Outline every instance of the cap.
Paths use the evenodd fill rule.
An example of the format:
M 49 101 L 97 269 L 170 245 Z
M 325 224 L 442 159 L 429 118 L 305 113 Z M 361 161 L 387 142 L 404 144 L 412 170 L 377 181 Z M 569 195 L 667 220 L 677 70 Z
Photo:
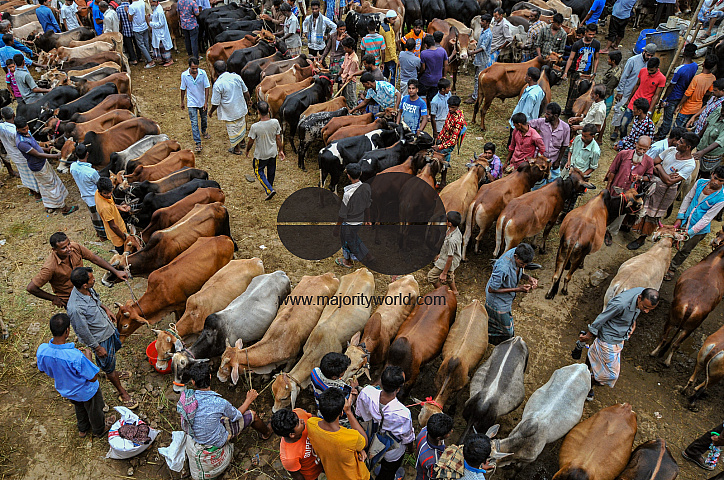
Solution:
M 397 13 L 393 10 L 388 10 L 386 14 L 386 18 L 392 19 L 397 17 Z
M 651 42 L 644 47 L 644 51 L 651 54 L 655 54 L 657 50 L 657 46 Z

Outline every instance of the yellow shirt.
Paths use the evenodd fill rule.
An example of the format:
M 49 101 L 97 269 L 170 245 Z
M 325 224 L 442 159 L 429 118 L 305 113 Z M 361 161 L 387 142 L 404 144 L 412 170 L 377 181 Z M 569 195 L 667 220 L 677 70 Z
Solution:
M 127 234 L 126 226 L 117 207 L 112 199 L 107 199 L 101 195 L 97 190 L 95 194 L 96 209 L 103 222 L 106 234 L 108 238 L 115 247 L 122 246 L 124 239 L 118 236 L 109 226 L 109 221 L 113 220 L 116 226 L 123 232 Z
M 385 32 L 384 27 L 380 26 L 379 32 L 383 37 L 386 45 L 385 62 L 393 61 L 397 62 L 398 59 L 395 38 L 395 33 L 391 25 L 387 24 L 389 30 Z
M 322 463 L 327 478 L 335 480 L 366 480 L 370 479 L 370 474 L 364 463 L 359 460 L 357 453 L 363 451 L 366 443 L 364 437 L 355 430 L 342 427 L 336 432 L 330 432 L 323 430 L 319 427 L 320 418 L 314 417 L 307 420 L 307 434 L 313 448 Z

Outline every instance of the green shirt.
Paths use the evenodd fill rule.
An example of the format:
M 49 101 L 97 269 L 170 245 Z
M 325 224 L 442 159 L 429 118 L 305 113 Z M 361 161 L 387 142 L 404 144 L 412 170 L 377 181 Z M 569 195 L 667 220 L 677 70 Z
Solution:
M 722 107 L 720 106 L 711 113 L 707 119 L 707 127 L 703 133 L 697 149 L 701 150 L 716 142 L 719 146 L 706 154 L 706 158 L 716 157 L 724 155 L 724 120 L 722 117 Z
M 590 168 L 594 170 L 598 168 L 598 163 L 601 153 L 600 148 L 596 141 L 592 140 L 589 145 L 585 146 L 582 139 L 582 136 L 577 136 L 573 142 L 571 152 L 571 168 L 575 167 L 582 172 L 584 172 Z

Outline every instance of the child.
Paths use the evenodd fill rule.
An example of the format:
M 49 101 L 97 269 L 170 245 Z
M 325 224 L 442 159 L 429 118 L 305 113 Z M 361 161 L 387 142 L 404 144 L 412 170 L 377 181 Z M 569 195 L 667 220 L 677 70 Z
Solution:
M 311 381 L 315 398 L 315 402 L 319 405 L 319 396 L 326 390 L 331 387 L 337 387 L 345 393 L 345 396 L 349 396 L 353 387 L 344 382 L 341 378 L 349 366 L 351 362 L 350 358 L 343 354 L 335 352 L 329 352 L 322 359 L 319 367 L 315 367 L 311 373 Z
M 15 63 L 13 59 L 7 59 L 6 64 L 6 68 L 8 72 L 6 75 L 6 82 L 8 85 L 8 90 L 10 90 L 13 95 L 13 100 L 18 102 L 22 100 L 22 96 L 18 88 L 17 83 L 15 79 L 15 73 L 16 67 Z
M 436 257 L 434 265 L 427 275 L 428 281 L 433 284 L 435 288 L 439 288 L 442 284 L 449 285 L 454 295 L 458 294 L 454 278 L 454 271 L 459 265 L 462 253 L 462 235 L 458 227 L 460 225 L 462 218 L 460 213 L 456 211 L 451 211 L 447 213 L 447 229 L 446 236 L 439 255 Z
M 500 158 L 495 154 L 496 150 L 496 145 L 491 142 L 487 142 L 484 147 L 483 157 L 489 162 L 490 170 L 489 176 L 492 177 L 490 181 L 500 178 L 502 170 L 502 162 Z
M 485 480 L 485 474 L 495 468 L 488 460 L 491 452 L 491 448 L 490 439 L 484 435 L 477 434 L 469 437 L 466 441 L 463 450 L 464 462 L 464 474 L 460 480 Z
M 376 22 L 371 20 L 368 25 L 367 29 L 368 33 L 361 41 L 360 48 L 364 54 L 370 54 L 375 56 L 375 65 L 378 66 L 384 62 L 384 52 L 385 42 L 383 37 L 376 29 Z
M 460 109 L 461 99 L 457 96 L 451 96 L 448 100 L 448 114 L 444 124 L 436 140 L 438 144 L 438 150 L 445 155 L 443 169 L 441 173 L 441 178 L 440 187 L 446 186 L 446 172 L 450 165 L 451 154 L 460 136 L 465 130 L 467 126 L 462 109 Z
M 274 433 L 282 437 L 280 444 L 280 456 L 283 467 L 291 474 L 293 479 L 298 480 L 300 476 L 305 480 L 317 480 L 323 469 L 310 444 L 307 433 L 306 421 L 313 416 L 302 409 L 298 408 L 293 410 L 282 409 L 272 414 L 271 425 Z
M 354 77 L 358 70 L 358 58 L 356 52 L 356 45 L 354 39 L 348 36 L 341 41 L 345 52 L 345 56 L 341 68 L 340 76 L 343 88 L 343 94 L 347 102 L 347 107 L 349 111 L 356 106 L 355 94 L 357 85 Z
M 427 103 L 418 96 L 419 81 L 412 79 L 407 82 L 409 94 L 404 96 L 401 101 L 397 116 L 397 123 L 399 123 L 402 119 L 416 136 L 423 131 L 428 121 Z
M 401 48 L 404 48 L 408 40 L 413 40 L 415 44 L 413 52 L 415 56 L 420 57 L 421 48 L 422 44 L 422 40 L 426 34 L 422 31 L 423 23 L 421 19 L 416 19 L 413 24 L 413 30 L 409 32 L 400 40 Z
M 404 47 L 399 56 L 401 95 L 407 95 L 407 82 L 413 79 L 418 80 L 418 74 L 421 64 L 421 60 L 413 52 L 415 45 L 414 40 L 408 39 L 404 46 Z
M 269 117 L 269 105 L 264 101 L 259 101 L 257 106 L 260 117 L 259 121 L 251 126 L 248 135 L 249 141 L 246 147 L 246 153 L 247 159 L 252 146 L 256 143 L 253 161 L 253 167 L 255 175 L 262 185 L 267 196 L 265 200 L 270 200 L 276 193 L 273 187 L 275 176 L 277 154 L 283 160 L 285 160 L 281 135 L 281 128 L 278 120 Z M 305 167 L 301 163 L 300 168 Z
M 433 473 L 433 467 L 444 451 L 445 449 L 445 440 L 451 435 L 453 428 L 453 419 L 449 416 L 443 413 L 436 413 L 430 417 L 426 425 L 417 436 L 415 443 L 417 455 L 416 465 L 417 475 L 416 480 L 431 480 Z
M 449 79 L 445 78 L 441 78 L 438 82 L 438 88 L 439 92 L 433 98 L 430 104 L 430 113 L 433 132 L 433 138 L 437 138 L 437 134 L 441 131 L 448 114 L 448 107 L 447 103 L 451 95 L 450 91 L 451 83 Z

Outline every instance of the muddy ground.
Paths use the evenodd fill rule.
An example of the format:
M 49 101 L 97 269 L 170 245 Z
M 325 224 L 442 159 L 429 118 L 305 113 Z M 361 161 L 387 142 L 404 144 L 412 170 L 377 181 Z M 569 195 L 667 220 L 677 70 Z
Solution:
M 171 431 L 180 429 L 170 377 L 157 374 L 146 360 L 145 347 L 154 339 L 149 329 L 141 329 L 127 341 L 119 357 L 119 368 L 134 373 L 128 388 L 141 403 L 138 412 L 162 433 L 146 453 L 130 461 L 106 460 L 107 440 L 79 440 L 71 405 L 55 392 L 52 382 L 35 368 L 34 357 L 38 345 L 50 338 L 46 320 L 58 309 L 25 293 L 25 287 L 38 270 L 49 250 L 48 236 L 59 229 L 108 259 L 111 244 L 96 244 L 88 214 L 69 175 L 61 176 L 71 193 L 69 203 L 82 207 L 70 217 L 45 214 L 42 206 L 3 171 L 0 201 L 0 239 L 7 242 L 0 247 L 0 306 L 12 336 L 0 344 L 0 477 L 21 479 L 90 478 L 179 478 L 179 474 L 171 474 L 156 449 L 170 443 Z M 693 439 L 721 421 L 723 386 L 714 387 L 695 413 L 676 388 L 686 383 L 703 338 L 722 325 L 722 307 L 717 308 L 675 355 L 670 370 L 647 355 L 656 344 L 668 314 L 674 282 L 662 286 L 661 305 L 650 314 L 642 316 L 635 333 L 623 352 L 622 375 L 615 389 L 597 388 L 595 400 L 585 405 L 584 418 L 617 402 L 630 402 L 639 416 L 636 444 L 659 437 L 665 438 L 681 467 L 680 479 L 689 480 L 707 478 L 703 471 L 682 460 L 679 452 Z M 283 269 L 295 285 L 304 274 L 317 275 L 331 270 L 339 277 L 349 272 L 335 265 L 333 257 L 320 261 L 306 261 L 292 256 L 282 245 L 276 232 L 276 213 L 285 198 L 299 188 L 318 184 L 314 158 L 308 159 L 311 167 L 305 174 L 296 168 L 296 156 L 287 148 L 288 161 L 278 163 L 275 198 L 267 203 L 259 183 L 248 183 L 243 177 L 251 172 L 251 159 L 227 154 L 228 142 L 224 125 L 215 118 L 208 124 L 212 139 L 204 143 L 204 152 L 197 157 L 197 164 L 224 188 L 231 217 L 232 233 L 240 247 L 236 258 L 261 257 L 268 272 Z M 575 275 L 568 294 L 549 302 L 543 298 L 550 284 L 558 239 L 556 226 L 552 233 L 547 254 L 536 258 L 544 267 L 536 272 L 541 288 L 518 299 L 515 306 L 516 332 L 528 342 L 531 357 L 525 382 L 527 395 L 547 381 L 553 371 L 572 362 L 570 355 L 577 333 L 601 311 L 604 291 L 620 264 L 633 255 L 624 247 L 630 239 L 615 237 L 613 247 L 604 247 L 586 260 L 586 268 Z M 186 54 L 176 54 L 177 63 L 168 69 L 133 67 L 134 94 L 139 98 L 141 113 L 157 121 L 165 133 L 181 142 L 183 148 L 193 148 L 187 113 L 179 108 L 179 78 L 186 65 Z M 236 459 L 225 478 L 288 478 L 278 459 L 278 437 L 263 443 L 251 432 L 237 441 Z M 488 115 L 487 133 L 471 124 L 460 154 L 453 155 L 452 181 L 462 175 L 465 161 L 487 141 L 494 141 L 502 151 L 508 135 L 506 121 L 516 102 L 512 100 L 495 102 Z M 460 309 L 475 299 L 482 299 L 484 287 L 490 273 L 494 238 L 486 236 L 479 255 L 474 255 L 456 271 Z M 550 478 L 556 470 L 559 441 L 547 447 L 536 462 L 525 469 L 518 478 Z M 433 379 L 440 360 L 425 366 L 411 396 L 420 398 L 434 395 Z M 269 418 L 272 398 L 267 383 L 255 375 L 254 388 L 263 392 L 252 408 Z M 241 404 L 248 386 L 242 381 L 236 389 L 218 383 L 214 375 L 213 387 L 236 405 Z M 599 187 L 614 155 L 610 141 L 603 140 L 601 165 L 592 178 Z M 106 304 L 129 299 L 129 292 L 122 284 L 110 290 L 99 286 L 99 293 Z M 516 426 L 524 406 L 501 419 L 503 436 Z M 472 89 L 470 71 L 458 80 L 458 92 L 464 99 Z M 708 253 L 708 240 L 695 250 L 684 267 L 689 267 Z M 599 287 L 590 286 L 589 275 L 600 268 L 609 276 Z M 100 382 L 109 406 L 117 405 L 113 389 L 107 381 Z M 377 295 L 385 293 L 389 277 L 376 274 Z M 415 273 L 423 294 L 429 291 L 424 269 Z M 565 103 L 566 86 L 554 87 L 554 100 Z M 455 438 L 463 432 L 462 409 L 457 408 Z M 131 282 L 136 295 L 142 295 L 146 280 L 138 278 Z M 314 404 L 310 391 L 300 396 L 301 406 L 308 409 Z M 630 30 L 625 45 L 633 45 L 636 35 Z M 466 119 L 472 120 L 472 107 L 464 105 Z M 510 478 L 513 472 L 502 470 L 495 477 Z M 466 389 L 459 394 L 459 407 L 468 397 Z M 408 479 L 415 460 L 408 456 Z M 262 464 L 251 464 L 257 453 Z M 39 333 L 33 333 L 34 322 L 39 323 Z M 606 71 L 603 55 L 599 72 Z M 415 423 L 419 407 L 412 407 Z M 630 49 L 624 49 L 625 58 L 631 55 Z

